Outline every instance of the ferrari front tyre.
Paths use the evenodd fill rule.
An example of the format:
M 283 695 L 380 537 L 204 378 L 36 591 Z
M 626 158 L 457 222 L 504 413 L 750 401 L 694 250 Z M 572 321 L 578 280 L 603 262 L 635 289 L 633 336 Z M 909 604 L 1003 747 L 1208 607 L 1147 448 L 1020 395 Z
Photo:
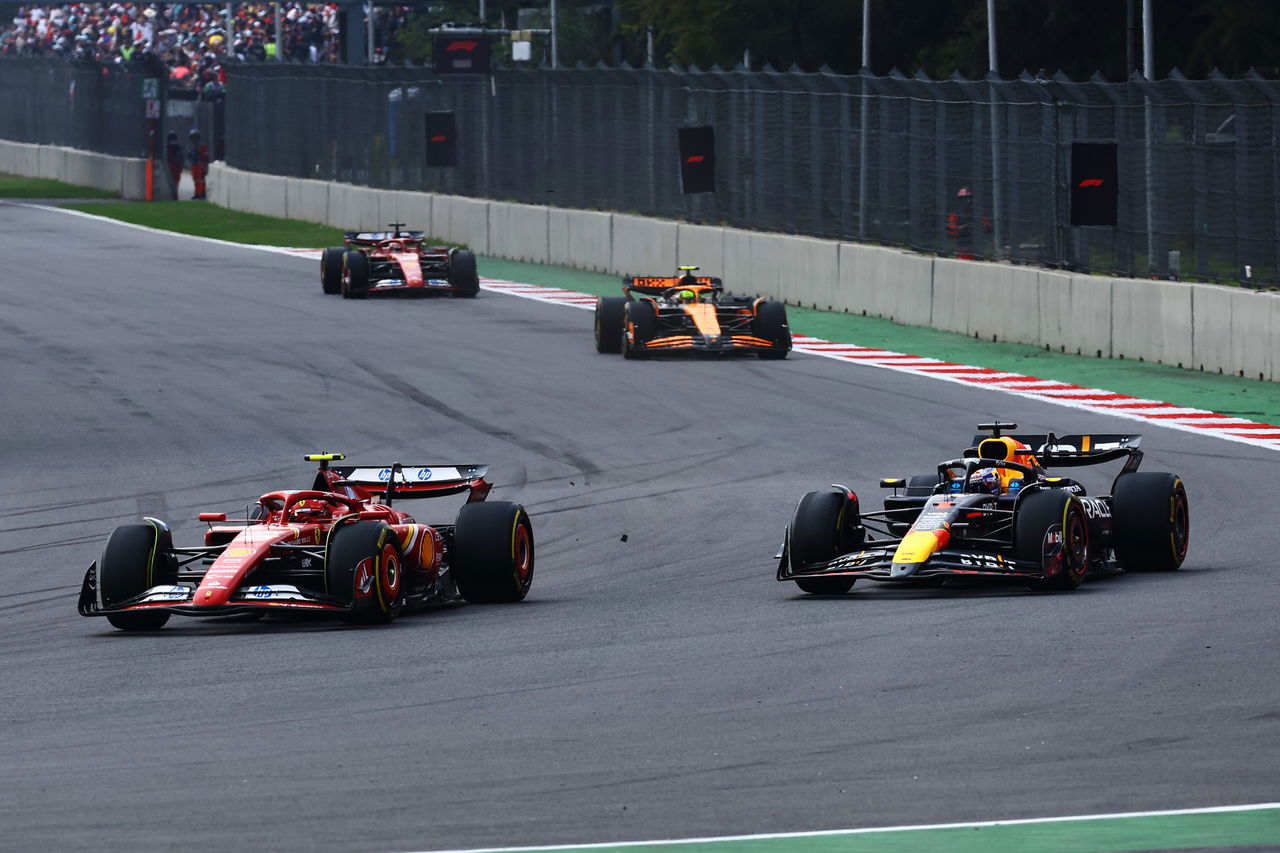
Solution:
M 1088 524 L 1083 506 L 1075 496 L 1064 490 L 1050 489 L 1025 495 L 1017 507 L 1013 533 L 1015 553 L 1018 560 L 1045 565 L 1045 539 L 1056 526 L 1061 557 L 1059 570 L 1054 574 L 1032 583 L 1034 589 L 1070 591 L 1080 586 L 1088 570 Z
M 111 608 L 141 594 L 155 585 L 175 582 L 177 569 L 169 530 L 151 523 L 118 526 L 110 536 L 98 561 L 96 581 L 102 607 Z M 129 631 L 157 630 L 165 625 L 170 616 L 169 612 L 157 609 L 107 613 L 107 620 L 117 629 Z
M 523 507 L 511 502 L 493 501 L 464 504 L 459 511 L 454 528 L 450 565 L 458 591 L 468 602 L 479 603 L 519 602 L 525 598 L 531 585 L 534 569 L 534 542 L 531 523 Z
M 777 301 L 767 301 L 760 304 L 757 311 L 755 323 L 757 336 L 773 343 L 776 349 L 760 351 L 757 356 L 762 359 L 785 359 L 791 347 L 791 336 L 787 321 L 785 304 Z
M 1159 472 L 1140 472 L 1121 475 L 1116 483 L 1112 500 L 1113 548 L 1118 563 L 1129 572 L 1174 571 L 1180 567 L 1186 556 L 1189 539 L 1189 505 L 1185 487 L 1177 475 Z
M 627 301 L 624 307 L 622 329 L 619 336 L 621 351 L 625 359 L 639 359 L 648 357 L 648 353 L 640 346 L 650 340 L 653 336 L 656 325 L 656 309 L 650 301 Z
M 478 295 L 480 288 L 475 256 L 472 252 L 467 250 L 458 249 L 451 252 L 448 279 L 451 286 L 455 288 L 454 295 L 461 298 L 473 298 Z
M 369 260 L 367 255 L 358 251 L 347 251 L 344 257 L 341 280 L 341 293 L 344 298 L 353 299 L 364 298 L 367 294 L 369 283 Z
M 367 520 L 342 524 L 331 533 L 325 560 L 325 581 L 328 594 L 350 602 L 351 610 L 343 616 L 344 621 L 356 624 L 386 624 L 394 620 L 403 605 L 403 564 L 398 540 L 393 530 L 384 522 Z
M 832 491 L 807 493 L 797 505 L 789 530 L 789 560 L 793 570 L 802 570 L 809 565 L 828 562 L 858 544 L 864 534 L 857 508 L 841 493 Z M 810 594 L 833 595 L 847 593 L 853 586 L 856 579 L 845 577 L 793 578 L 800 589 Z
M 597 353 L 614 354 L 621 352 L 622 340 L 627 299 L 623 297 L 611 297 L 606 296 L 597 298 L 594 323 L 595 345 Z
M 344 248 L 330 248 L 323 249 L 321 260 L 321 274 L 322 290 L 324 294 L 335 295 L 341 293 Z

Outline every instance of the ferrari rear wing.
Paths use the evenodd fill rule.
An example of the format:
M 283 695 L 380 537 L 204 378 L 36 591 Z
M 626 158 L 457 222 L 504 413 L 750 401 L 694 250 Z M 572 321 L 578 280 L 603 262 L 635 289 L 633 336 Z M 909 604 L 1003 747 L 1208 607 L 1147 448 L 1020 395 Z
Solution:
M 331 461 L 344 459 L 341 454 L 314 454 L 306 457 L 308 461 L 317 461 L 321 463 L 313 488 L 324 491 L 343 492 L 362 497 L 380 496 L 389 505 L 394 498 L 410 499 L 436 497 L 470 491 L 469 501 L 483 500 L 493 486 L 484 480 L 488 465 L 471 464 L 442 464 L 434 465 L 393 463 L 389 465 L 330 465 Z
M 1136 470 L 1143 454 L 1139 448 L 1142 436 L 1138 434 L 1100 434 L 1055 436 L 1055 434 L 1011 434 L 1010 437 L 1028 446 L 1043 467 L 1077 467 L 1104 463 L 1127 458 L 1126 470 Z M 974 437 L 975 446 L 988 436 L 979 435 Z
M 373 244 L 386 240 L 425 240 L 425 231 L 386 231 L 384 232 L 344 232 L 344 240 L 347 242 L 363 244 Z

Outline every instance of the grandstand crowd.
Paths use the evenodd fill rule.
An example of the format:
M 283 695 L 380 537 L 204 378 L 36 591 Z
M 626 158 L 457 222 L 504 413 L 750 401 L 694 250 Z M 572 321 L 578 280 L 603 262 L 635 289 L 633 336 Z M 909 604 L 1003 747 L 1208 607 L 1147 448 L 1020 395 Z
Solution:
M 229 27 L 224 5 L 165 4 L 119 2 L 23 6 L 0 34 L 0 56 L 58 56 L 109 63 L 128 62 L 148 54 L 157 56 L 168 68 L 172 83 L 214 92 L 226 84 L 222 64 L 229 60 L 253 62 L 279 58 L 295 62 L 326 63 L 339 61 L 339 25 L 337 4 L 284 3 L 233 3 Z M 406 16 L 402 8 L 379 10 L 379 41 L 385 45 Z M 277 49 L 275 9 L 280 9 L 280 43 Z

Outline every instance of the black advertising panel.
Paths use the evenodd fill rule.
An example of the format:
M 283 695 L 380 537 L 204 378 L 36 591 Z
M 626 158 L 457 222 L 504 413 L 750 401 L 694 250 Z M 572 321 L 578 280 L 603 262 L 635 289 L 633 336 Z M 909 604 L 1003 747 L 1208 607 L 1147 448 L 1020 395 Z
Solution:
M 465 35 L 451 36 L 437 35 L 433 42 L 434 69 L 437 74 L 456 73 L 488 73 L 490 69 L 490 59 L 491 37 L 484 35 Z
M 1118 145 L 1114 143 L 1073 143 L 1071 153 L 1071 196 L 1070 225 L 1075 226 L 1117 226 L 1118 219 Z
M 454 112 L 427 112 L 425 116 L 426 144 L 426 165 L 432 167 L 452 167 L 456 165 L 456 124 Z
M 678 129 L 681 164 L 682 192 L 686 194 L 715 192 L 715 159 L 714 128 L 709 126 L 682 128 Z

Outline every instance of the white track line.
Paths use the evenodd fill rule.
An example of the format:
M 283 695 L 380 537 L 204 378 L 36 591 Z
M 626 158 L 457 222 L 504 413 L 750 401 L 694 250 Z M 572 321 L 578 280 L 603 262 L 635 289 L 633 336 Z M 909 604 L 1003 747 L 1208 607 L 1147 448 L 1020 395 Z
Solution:
M 1280 451 L 1280 426 L 1254 422 L 1239 417 L 1062 382 L 970 365 L 954 364 L 936 359 L 801 335 L 793 337 L 795 351 L 864 366 L 921 376 L 968 386 L 1001 391 L 1070 408 L 1122 417 L 1181 431 Z M 481 278 L 482 289 L 527 299 L 591 310 L 597 297 L 575 291 L 496 279 Z M 47 210 L 103 221 L 154 233 L 254 249 L 317 261 L 321 250 L 249 245 L 161 230 L 64 208 L 34 205 Z
M 1178 810 L 1121 813 L 956 823 L 913 826 L 909 825 L 869 828 L 748 835 L 580 844 L 513 847 L 464 848 L 425 852 L 421 853 L 531 853 L 535 851 L 589 850 L 634 847 L 778 840 L 907 832 L 999 827 L 1072 822 L 1164 817 L 1174 817 L 1267 810 L 1280 808 L 1280 803 L 1268 803 Z

